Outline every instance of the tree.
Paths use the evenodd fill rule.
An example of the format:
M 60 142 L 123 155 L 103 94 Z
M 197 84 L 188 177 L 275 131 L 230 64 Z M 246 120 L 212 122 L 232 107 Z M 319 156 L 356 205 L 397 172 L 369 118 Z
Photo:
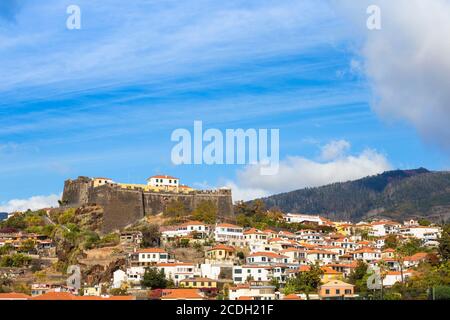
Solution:
M 418 220 L 419 225 L 422 226 L 429 226 L 431 225 L 431 221 L 428 220 L 423 218 L 423 219 Z
M 317 290 L 321 283 L 321 278 L 324 272 L 323 271 L 318 264 L 311 264 L 309 270 L 305 272 L 299 272 L 295 278 L 292 278 L 287 281 L 284 292 L 286 294 L 295 293 L 299 293 L 304 292 L 309 300 L 309 293 Z
M 209 224 L 214 224 L 216 220 L 218 211 L 217 207 L 212 201 L 208 200 L 206 200 L 199 202 L 199 203 L 196 207 L 193 213 L 193 217 L 194 219 L 202 221 Z
M 438 251 L 440 255 L 442 260 L 446 261 L 450 260 L 450 224 L 446 224 L 448 225 L 444 226 L 442 234 L 439 240 L 439 244 Z
M 173 200 L 167 204 L 163 212 L 164 216 L 174 218 L 180 218 L 189 215 L 188 209 L 187 208 L 184 203 L 180 200 Z
M 410 256 L 416 254 L 416 253 L 425 251 L 426 249 L 422 247 L 422 243 L 420 239 L 415 238 L 411 238 L 406 242 L 397 247 L 397 252 L 402 254 L 404 256 Z
M 352 271 L 351 272 L 348 279 L 351 284 L 355 285 L 356 292 L 363 293 L 367 292 L 367 280 L 369 275 L 367 274 L 368 266 L 364 261 L 360 260 L 358 260 L 356 268 Z
M 385 244 L 383 248 L 384 249 L 395 249 L 398 247 L 399 243 L 397 236 L 394 234 L 389 234 L 385 239 Z
M 166 288 L 168 284 L 168 280 L 166 279 L 165 274 L 163 270 L 159 271 L 155 268 L 146 268 L 144 274 L 143 279 L 141 282 L 142 286 L 146 288 L 155 289 L 162 289 Z

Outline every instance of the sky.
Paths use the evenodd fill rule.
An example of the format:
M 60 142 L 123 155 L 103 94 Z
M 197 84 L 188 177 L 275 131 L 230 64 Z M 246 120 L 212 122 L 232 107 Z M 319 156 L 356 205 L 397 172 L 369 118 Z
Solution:
M 108 1 L 74 0 L 1 0 L 0 6 L 0 211 L 24 210 L 56 205 L 66 179 L 81 176 L 105 176 L 121 182 L 142 183 L 152 174 L 166 174 L 179 177 L 182 183 L 198 188 L 232 187 L 234 200 L 248 199 L 302 188 L 355 179 L 393 169 L 425 167 L 431 170 L 450 170 L 450 41 L 450 0 L 351 1 L 347 0 L 240 0 L 218 1 L 213 0 L 179 1 L 166 0 Z M 276 176 L 260 176 L 257 165 L 174 165 L 171 160 L 172 132 L 180 128 L 192 129 L 195 120 L 203 122 L 204 128 L 231 129 L 280 129 L 280 170 Z M 366 23 L 368 18 L 367 7 L 374 4 L 380 8 L 381 30 L 368 30 Z M 81 29 L 67 29 L 67 7 L 77 5 L 81 10 Z

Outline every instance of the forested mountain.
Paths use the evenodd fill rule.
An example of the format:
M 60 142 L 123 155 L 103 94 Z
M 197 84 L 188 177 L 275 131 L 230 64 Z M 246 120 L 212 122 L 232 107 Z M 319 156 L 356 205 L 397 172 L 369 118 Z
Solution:
M 320 187 L 303 189 L 275 195 L 262 199 L 268 207 L 277 207 L 285 212 L 313 214 L 319 214 L 331 219 L 356 221 L 373 217 L 401 220 L 411 217 L 419 218 L 424 217 L 435 221 L 450 220 L 450 172 L 432 172 L 422 168 L 413 170 L 398 170 L 385 172 L 381 174 L 343 183 L 336 183 Z

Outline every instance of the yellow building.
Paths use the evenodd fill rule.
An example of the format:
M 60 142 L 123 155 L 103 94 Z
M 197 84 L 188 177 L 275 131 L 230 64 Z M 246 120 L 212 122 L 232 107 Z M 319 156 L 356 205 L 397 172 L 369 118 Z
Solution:
M 236 254 L 236 251 L 234 247 L 221 244 L 219 244 L 210 249 L 206 252 L 206 263 L 223 262 L 235 262 L 233 261 L 237 258 Z
M 186 288 L 199 288 L 197 289 L 206 288 L 217 288 L 217 281 L 212 279 L 206 278 L 196 277 L 198 278 L 191 278 L 185 279 L 179 282 L 179 285 Z
M 321 268 L 323 272 L 321 279 L 323 283 L 326 283 L 333 280 L 342 280 L 343 278 L 343 273 L 335 270 L 331 268 L 326 266 L 322 266 Z

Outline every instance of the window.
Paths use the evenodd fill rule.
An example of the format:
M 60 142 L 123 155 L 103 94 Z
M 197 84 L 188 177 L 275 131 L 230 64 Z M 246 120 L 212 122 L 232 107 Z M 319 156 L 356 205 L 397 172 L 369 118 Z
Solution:
M 336 294 L 340 294 L 340 289 L 336 289 Z
M 326 295 L 329 295 L 330 294 L 330 290 L 328 289 L 326 289 L 325 292 Z
M 352 294 L 351 289 L 345 289 L 345 294 L 349 295 Z
M 242 269 L 235 269 L 235 273 L 237 274 L 241 274 L 242 273 Z

